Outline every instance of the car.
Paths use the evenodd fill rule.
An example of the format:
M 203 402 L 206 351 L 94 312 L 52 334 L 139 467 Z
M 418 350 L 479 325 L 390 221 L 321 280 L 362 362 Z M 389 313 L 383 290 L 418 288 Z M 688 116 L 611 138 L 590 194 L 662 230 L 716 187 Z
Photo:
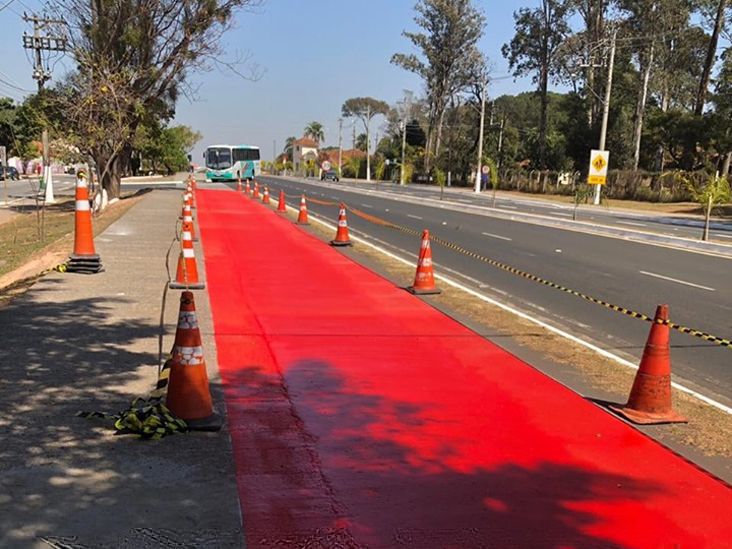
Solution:
M 339 181 L 339 177 L 336 171 L 334 170 L 328 170 L 323 172 L 321 175 L 321 181 L 332 181 L 337 182 Z
M 10 180 L 19 180 L 19 174 L 16 168 L 11 166 L 6 167 L 0 167 L 0 180 L 5 180 L 5 175 Z

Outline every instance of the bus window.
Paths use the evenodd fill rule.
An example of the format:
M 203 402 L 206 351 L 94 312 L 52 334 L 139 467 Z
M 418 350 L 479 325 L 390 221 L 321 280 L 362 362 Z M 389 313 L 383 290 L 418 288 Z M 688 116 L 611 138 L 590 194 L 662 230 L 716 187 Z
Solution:
M 233 158 L 234 162 L 245 161 L 260 160 L 260 154 L 258 149 L 235 148 L 233 151 Z
M 207 165 L 208 168 L 217 169 L 229 169 L 232 165 L 231 153 L 230 149 L 224 148 L 214 148 L 208 150 Z

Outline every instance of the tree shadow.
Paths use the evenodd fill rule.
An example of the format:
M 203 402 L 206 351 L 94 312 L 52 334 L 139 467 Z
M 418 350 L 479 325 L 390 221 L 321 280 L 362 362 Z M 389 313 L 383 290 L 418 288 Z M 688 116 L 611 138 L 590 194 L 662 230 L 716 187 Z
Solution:
M 0 307 L 3 344 L 0 348 L 0 482 L 0 547 L 37 547 L 40 539 L 52 546 L 87 547 L 159 547 L 153 540 L 166 540 L 174 546 L 239 547 L 241 543 L 237 514 L 208 503 L 207 491 L 225 501 L 235 501 L 235 493 L 226 493 L 233 480 L 225 437 L 218 435 L 184 435 L 143 443 L 132 437 L 117 437 L 109 422 L 75 417 L 77 410 L 117 412 L 127 407 L 132 397 L 145 395 L 154 387 L 158 354 L 149 351 L 158 333 L 158 324 L 120 316 L 120 310 L 134 312 L 134 301 L 120 296 L 51 300 L 43 295 L 56 292 L 63 279 L 50 276 L 28 293 Z M 212 468 L 200 466 L 211 461 Z
M 224 377 L 238 472 L 248 547 L 311 547 L 328 547 L 328 540 L 336 535 L 339 547 L 481 548 L 486 547 L 592 547 L 619 548 L 625 546 L 606 537 L 608 516 L 601 511 L 609 505 L 643 501 L 664 489 L 657 484 L 570 463 L 517 455 L 514 461 L 496 458 L 498 447 L 515 436 L 517 445 L 531 449 L 532 444 L 552 443 L 530 428 L 514 435 L 501 433 L 500 416 L 486 422 L 495 426 L 481 432 L 459 423 L 446 407 L 431 409 L 429 402 L 398 398 L 354 382 L 323 361 L 303 361 L 287 367 L 281 374 L 252 364 Z

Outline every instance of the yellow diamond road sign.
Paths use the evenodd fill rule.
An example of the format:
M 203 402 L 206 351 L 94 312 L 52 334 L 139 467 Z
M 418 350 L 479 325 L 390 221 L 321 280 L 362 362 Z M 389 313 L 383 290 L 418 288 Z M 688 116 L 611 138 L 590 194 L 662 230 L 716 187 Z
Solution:
M 588 177 L 588 184 L 603 185 L 606 183 L 608 163 L 609 159 L 609 151 L 592 150 L 590 156 L 590 165 Z

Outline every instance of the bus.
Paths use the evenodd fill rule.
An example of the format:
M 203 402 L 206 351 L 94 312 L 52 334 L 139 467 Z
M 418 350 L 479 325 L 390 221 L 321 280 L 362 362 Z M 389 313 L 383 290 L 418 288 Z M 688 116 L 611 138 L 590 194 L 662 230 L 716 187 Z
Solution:
M 211 145 L 204 151 L 204 159 L 206 170 L 206 179 L 212 181 L 236 181 L 239 177 L 243 180 L 252 180 L 260 174 L 260 152 L 259 147 L 247 145 Z

